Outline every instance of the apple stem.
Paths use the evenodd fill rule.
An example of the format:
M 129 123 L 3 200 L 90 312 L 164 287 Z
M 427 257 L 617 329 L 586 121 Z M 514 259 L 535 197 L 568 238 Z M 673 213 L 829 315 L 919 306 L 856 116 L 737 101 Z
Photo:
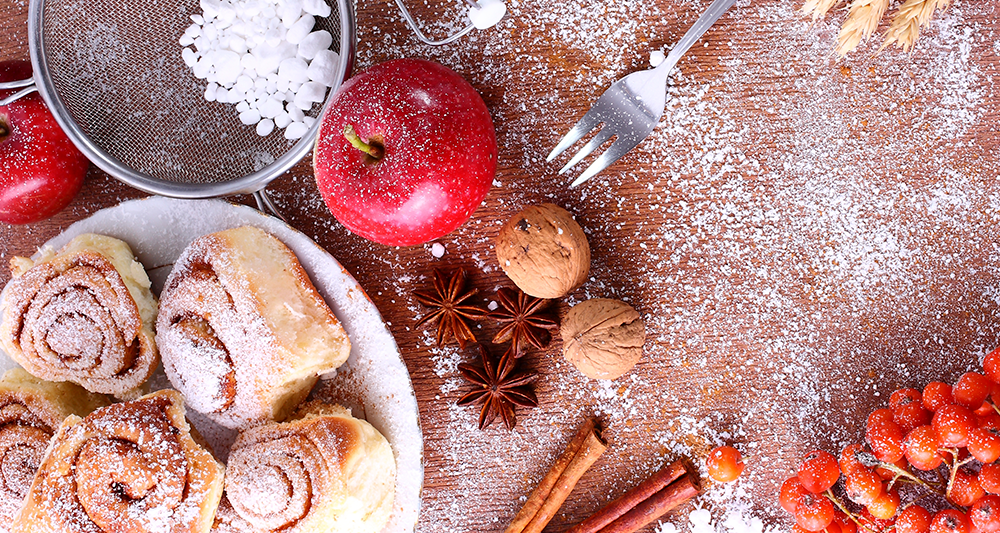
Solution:
M 0 140 L 6 138 L 11 132 L 9 125 L 6 120 L 0 119 Z
M 351 124 L 346 124 L 344 131 L 344 137 L 356 148 L 367 154 L 377 161 L 381 159 L 384 155 L 384 149 L 377 145 L 377 144 L 366 142 L 360 138 Z

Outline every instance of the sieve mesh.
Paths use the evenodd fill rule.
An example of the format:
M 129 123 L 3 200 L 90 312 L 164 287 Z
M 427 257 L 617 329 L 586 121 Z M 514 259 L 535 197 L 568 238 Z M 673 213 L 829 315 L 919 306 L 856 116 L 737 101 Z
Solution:
M 279 128 L 264 138 L 256 134 L 254 127 L 241 124 L 234 105 L 204 100 L 205 81 L 196 78 L 182 60 L 178 40 L 190 23 L 190 15 L 201 12 L 198 0 L 163 0 L 130 4 L 119 0 L 43 0 L 40 22 L 41 48 L 50 84 L 69 117 L 92 144 L 129 169 L 157 180 L 182 184 L 207 184 L 228 182 L 262 171 L 295 146 L 296 142 L 286 140 Z M 341 54 L 341 61 L 351 62 L 351 50 L 341 51 L 341 2 L 332 1 L 333 12 L 328 18 L 316 20 L 316 30 L 323 29 L 333 34 L 333 50 Z M 316 103 L 306 114 L 317 118 L 323 107 Z

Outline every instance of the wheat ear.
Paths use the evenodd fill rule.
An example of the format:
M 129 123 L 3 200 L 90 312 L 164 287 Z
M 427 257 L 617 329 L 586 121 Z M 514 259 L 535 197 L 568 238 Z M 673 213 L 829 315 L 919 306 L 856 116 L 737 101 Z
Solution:
M 805 0 L 801 10 L 804 13 L 811 16 L 813 22 L 823 18 L 830 10 L 840 3 L 841 0 Z
M 848 18 L 844 23 L 838 36 L 838 44 L 835 51 L 839 56 L 843 57 L 856 48 L 862 40 L 871 36 L 877 28 L 888 7 L 888 0 L 853 0 L 849 8 Z
M 885 35 L 885 41 L 879 51 L 893 44 L 907 52 L 911 50 L 918 38 L 921 28 L 928 25 L 936 10 L 946 8 L 950 0 L 906 0 L 899 8 L 892 21 Z

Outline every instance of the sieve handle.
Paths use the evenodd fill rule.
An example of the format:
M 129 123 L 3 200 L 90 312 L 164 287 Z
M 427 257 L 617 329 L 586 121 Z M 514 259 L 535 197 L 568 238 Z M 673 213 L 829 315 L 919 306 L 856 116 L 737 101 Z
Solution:
M 281 214 L 276 205 L 264 189 L 262 189 L 253 193 L 253 196 L 258 206 L 258 210 L 271 215 L 279 219 L 287 224 L 288 220 Z
M 5 106 L 33 92 L 37 91 L 37 88 L 33 85 L 21 90 L 6 98 L 0 100 L 0 106 Z
M 12 89 L 26 87 L 34 85 L 34 77 L 26 79 L 8 82 L 0 82 L 0 89 Z
M 5 106 L 33 92 L 38 91 L 33 78 L 28 78 L 28 79 L 9 82 L 0 82 L 0 90 L 24 88 L 7 97 L 0 100 L 0 106 Z
M 397 6 L 405 20 L 420 41 L 428 45 L 439 46 L 453 42 L 472 31 L 475 27 L 470 23 L 460 30 L 441 40 L 436 41 L 431 39 L 421 31 L 417 23 L 402 0 L 396 0 Z

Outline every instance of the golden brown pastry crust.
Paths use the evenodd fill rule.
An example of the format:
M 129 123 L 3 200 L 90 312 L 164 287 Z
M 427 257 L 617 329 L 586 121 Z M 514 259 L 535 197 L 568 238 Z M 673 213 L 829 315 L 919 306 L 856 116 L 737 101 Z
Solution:
M 389 444 L 379 432 L 365 421 L 353 418 L 345 408 L 314 403 L 305 407 L 297 419 L 284 423 L 260 426 L 242 432 L 231 449 L 226 482 L 226 496 L 232 507 L 224 523 L 220 523 L 220 531 L 237 531 L 243 523 L 259 532 L 308 533 L 379 533 L 391 515 L 395 486 L 395 460 Z
M 16 368 L 6 372 L 0 380 L 0 472 L 4 472 L 0 479 L 0 531 L 6 532 L 21 506 L 52 437 L 64 419 L 71 415 L 84 416 L 99 407 L 108 405 L 109 401 L 105 396 L 91 393 L 74 384 L 48 382 L 35 378 L 22 369 Z
M 223 468 L 209 452 L 194 442 L 184 415 L 183 400 L 176 391 L 164 390 L 138 399 L 101 408 L 82 419 L 71 415 L 59 429 L 51 444 L 12 529 L 12 533 L 122 533 L 141 532 L 174 533 L 202 533 L 210 530 L 214 513 L 222 494 Z
M 205 414 L 221 425 L 235 429 L 285 419 L 311 390 L 319 375 L 338 368 L 349 356 L 350 343 L 343 328 L 310 281 L 295 255 L 280 240 L 254 227 L 242 227 L 206 235 L 193 241 L 178 258 L 161 294 L 161 309 L 157 321 L 157 338 L 168 379 L 184 395 L 191 409 Z
M 156 312 L 156 300 L 150 291 L 148 278 L 125 242 L 107 236 L 84 234 L 75 238 L 56 254 L 46 250 L 36 263 L 22 257 L 11 260 L 14 277 L 6 288 L 0 336 L 5 351 L 33 375 L 49 381 L 78 383 L 89 391 L 114 395 L 122 398 L 135 397 L 159 362 L 152 326 Z

